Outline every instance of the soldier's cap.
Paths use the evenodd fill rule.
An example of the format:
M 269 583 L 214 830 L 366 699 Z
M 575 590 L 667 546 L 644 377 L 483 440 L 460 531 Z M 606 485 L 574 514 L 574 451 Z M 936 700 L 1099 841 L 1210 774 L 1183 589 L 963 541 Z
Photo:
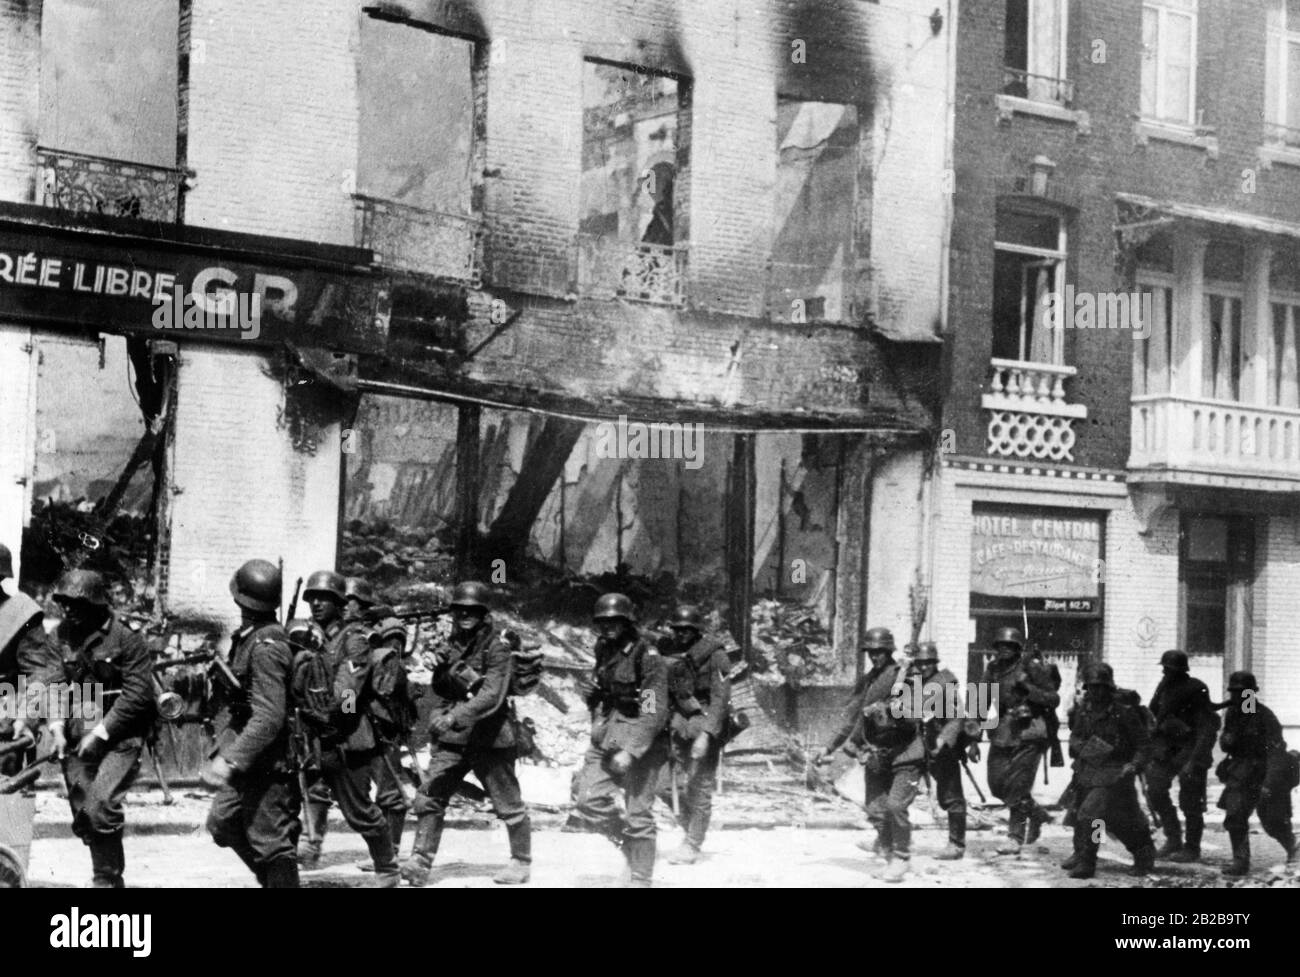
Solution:
M 1163 653 L 1160 660 L 1161 667 L 1169 667 L 1178 669 L 1185 671 L 1189 671 L 1189 663 L 1187 654 L 1181 650 L 1171 649 Z
M 1227 688 L 1234 691 L 1247 690 L 1258 691 L 1259 687 L 1255 677 L 1253 673 L 1248 671 L 1238 671 L 1231 674 L 1227 684 Z
M 897 649 L 893 634 L 888 628 L 880 627 L 873 627 L 866 631 L 859 650 L 867 654 L 885 652 L 892 653 Z
M 1087 666 L 1084 673 L 1084 687 L 1103 686 L 1115 689 L 1113 670 L 1109 664 L 1099 663 Z
M 915 646 L 912 655 L 912 660 L 914 663 L 937 662 L 940 658 L 939 652 L 936 643 L 932 641 L 923 641 Z

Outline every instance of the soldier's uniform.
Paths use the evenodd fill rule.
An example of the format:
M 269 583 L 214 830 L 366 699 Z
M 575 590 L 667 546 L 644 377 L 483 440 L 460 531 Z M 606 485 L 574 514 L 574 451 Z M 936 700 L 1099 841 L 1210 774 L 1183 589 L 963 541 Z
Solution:
M 720 640 L 697 632 L 695 640 L 686 648 L 671 643 L 663 648 L 670 658 L 670 689 L 673 711 L 670 723 L 673 764 L 684 787 L 679 793 L 678 819 L 685 832 L 683 848 L 668 859 L 674 863 L 693 862 L 704 841 L 710 821 L 718 768 L 728 721 L 730 700 L 730 661 Z M 708 747 L 703 757 L 692 758 L 692 751 L 701 733 L 708 736 Z
M 1252 813 L 1257 813 L 1264 832 L 1281 844 L 1287 854 L 1288 865 L 1296 862 L 1297 848 L 1292 826 L 1291 790 L 1295 786 L 1280 723 L 1274 713 L 1257 699 L 1258 684 L 1251 672 L 1235 672 L 1229 679 L 1229 703 L 1219 744 L 1227 755 L 1215 771 L 1225 786 L 1217 806 L 1225 811 L 1224 825 L 1232 846 L 1233 862 L 1223 870 L 1225 875 L 1241 876 L 1249 873 L 1250 859 L 1249 821 Z
M 402 656 L 402 644 L 405 640 L 405 627 L 395 617 L 379 621 L 370 638 L 372 646 L 371 659 L 373 696 L 370 701 L 370 717 L 380 743 L 380 749 L 372 761 L 370 775 L 376 787 L 375 802 L 385 814 L 395 849 L 399 849 L 409 805 L 401 781 L 401 745 L 410 734 L 413 717 L 406 671 Z
M 1096 828 L 1103 823 L 1106 831 L 1121 842 L 1134 855 L 1133 875 L 1145 874 L 1153 869 L 1155 854 L 1149 823 L 1138 802 L 1135 778 L 1145 770 L 1150 755 L 1151 743 L 1147 724 L 1139 709 L 1129 704 L 1116 692 L 1110 665 L 1090 665 L 1085 675 L 1085 697 L 1071 715 L 1070 755 L 1074 758 L 1074 779 L 1076 798 L 1074 833 L 1074 857 L 1066 862 L 1074 878 L 1090 878 L 1095 872 L 1097 852 Z M 1104 700 L 1094 689 L 1099 686 L 1110 688 L 1110 696 Z
M 127 627 L 109 609 L 102 578 L 90 571 L 70 571 L 56 588 L 55 599 L 68 595 L 83 600 L 89 592 L 101 595 L 92 601 L 106 610 L 102 625 L 81 638 L 72 634 L 65 619 L 55 631 L 55 642 L 62 650 L 65 681 L 84 687 L 98 685 L 103 699 L 82 700 L 82 715 L 66 719 L 67 741 L 74 745 L 89 732 L 103 742 L 99 752 L 90 758 L 79 755 L 75 746 L 62 761 L 74 832 L 91 850 L 94 887 L 122 888 L 125 859 L 122 842 L 125 822 L 123 799 L 139 773 L 142 749 L 156 719 L 152 679 L 152 657 L 142 637 Z
M 319 744 L 320 770 L 310 776 L 306 806 L 317 841 L 305 848 L 308 865 L 318 856 L 331 795 L 349 825 L 367 843 L 380 887 L 398 886 L 400 881 L 391 832 L 383 811 L 370 797 L 370 767 L 380 748 L 368 710 L 373 693 L 371 648 L 365 623 L 336 618 L 323 628 L 326 640 L 325 657 L 334 680 L 335 695 L 344 705 L 328 725 L 311 730 Z M 304 594 L 310 602 L 312 592 L 342 596 L 342 577 L 324 570 L 310 577 Z
M 34 738 L 39 720 L 49 712 L 51 686 L 64 679 L 61 655 L 44 630 L 42 608 L 31 598 L 20 591 L 10 597 L 0 591 L 0 681 L 16 694 L 22 678 L 27 682 L 28 698 L 16 704 L 33 712 L 21 717 L 13 716 L 0 718 L 0 743 L 15 739 L 15 719 L 22 719 Z M 11 776 L 25 764 L 25 751 L 14 751 L 0 756 L 0 777 Z M 12 576 L 12 556 L 7 548 L 0 543 L 0 582 Z
M 1147 796 L 1167 839 L 1157 856 L 1171 856 L 1173 861 L 1192 861 L 1199 857 L 1206 804 L 1207 773 L 1212 761 L 1212 752 L 1219 721 L 1205 684 L 1187 674 L 1187 655 L 1177 650 L 1164 653 L 1161 663 L 1167 671 L 1152 697 L 1149 707 L 1155 722 L 1151 760 L 1146 773 Z M 1179 807 L 1187 820 L 1185 838 L 1171 797 L 1171 787 L 1176 778 L 1179 786 Z
M 598 639 L 595 648 L 594 687 L 586 699 L 592 715 L 591 740 L 575 783 L 576 806 L 570 825 L 603 834 L 624 851 L 633 884 L 648 885 L 652 878 L 656 852 L 656 824 L 652 811 L 659 779 L 670 748 L 668 728 L 670 716 L 669 669 L 665 658 L 639 634 L 631 621 L 630 601 L 627 605 L 626 628 L 619 640 Z M 610 768 L 610 760 L 621 751 L 633 758 L 630 768 L 620 775 Z M 620 812 L 615 799 L 620 791 L 624 794 L 625 813 Z
M 289 738 L 293 654 L 283 628 L 273 620 L 245 624 L 234 633 L 228 663 L 244 694 L 217 686 L 216 751 L 233 769 L 229 783 L 216 790 L 207 820 L 207 829 L 218 846 L 232 848 L 265 887 L 297 887 L 298 877 L 295 855 L 300 827 L 298 819 L 300 803 Z
M 981 732 L 977 719 L 967 716 L 963 685 L 953 673 L 945 669 L 938 669 L 929 678 L 921 677 L 920 693 L 923 709 L 928 702 L 938 704 L 936 715 L 924 718 L 922 732 L 928 771 L 933 781 L 936 802 L 947 813 L 948 831 L 948 848 L 937 857 L 944 859 L 956 859 L 964 855 L 967 824 L 966 805 L 962 780 L 963 752 L 971 745 L 980 742 Z M 924 667 L 925 663 L 938 660 L 937 648 L 929 641 L 920 645 L 913 661 L 914 666 Z
M 511 648 L 486 612 L 478 626 L 471 631 L 455 630 L 433 671 L 430 688 L 433 699 L 431 715 L 450 722 L 445 731 L 430 730 L 431 750 L 428 769 L 415 800 L 417 827 L 412 856 L 403 866 L 402 876 L 414 884 L 423 885 L 440 844 L 447 804 L 471 770 L 487 791 L 497 817 L 506 825 L 512 864 L 494 879 L 502 883 L 526 882 L 532 853 L 530 820 L 515 771 L 516 747 L 509 693 L 513 663 Z M 453 606 L 480 606 L 486 611 L 485 602 L 468 605 L 457 602 L 469 600 L 470 585 L 461 585 L 453 597 Z M 470 596 L 486 595 L 486 585 L 476 584 Z
M 1044 754 L 1049 748 L 1048 717 L 1060 703 L 1052 674 L 1039 662 L 1018 655 L 1012 659 L 996 658 L 987 665 L 983 678 L 986 686 L 997 686 L 997 725 L 990 734 L 987 774 L 991 792 L 1007 804 L 1009 812 L 1008 843 L 999 849 L 1000 853 L 1012 853 L 1036 838 L 1038 827 L 1049 819 L 1032 797 L 1033 783 Z M 995 635 L 994 646 L 1007 645 L 1023 650 L 1023 640 L 1015 629 L 1007 628 Z

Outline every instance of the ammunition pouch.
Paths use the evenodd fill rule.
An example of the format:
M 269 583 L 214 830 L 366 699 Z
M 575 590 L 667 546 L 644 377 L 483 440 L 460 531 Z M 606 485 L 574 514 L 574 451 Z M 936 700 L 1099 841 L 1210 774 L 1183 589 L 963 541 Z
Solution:
M 454 693 L 452 698 L 469 699 L 477 692 L 483 681 L 483 676 L 475 669 L 465 661 L 458 661 L 450 666 L 447 670 L 445 681 L 450 690 Z

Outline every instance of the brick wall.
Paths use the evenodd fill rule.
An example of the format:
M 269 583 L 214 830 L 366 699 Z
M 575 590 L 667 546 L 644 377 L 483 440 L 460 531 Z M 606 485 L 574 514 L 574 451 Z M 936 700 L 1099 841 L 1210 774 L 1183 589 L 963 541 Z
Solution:
M 1130 504 L 1112 511 L 1106 523 L 1104 657 L 1114 667 L 1117 684 L 1138 690 L 1148 700 L 1161 676 L 1158 660 L 1164 650 L 1178 646 L 1178 587 L 1179 517 L 1176 510 L 1165 510 L 1146 537 L 1138 534 L 1141 526 Z M 1221 682 L 1221 675 L 1201 675 L 1215 690 Z
M 15 578 L 21 573 L 19 565 L 22 533 L 30 506 L 34 443 L 34 365 L 30 351 L 32 339 L 30 329 L 0 324 L 0 416 L 0 542 L 9 547 L 14 559 Z
M 1257 576 L 1254 589 L 1253 669 L 1260 686 L 1260 700 L 1274 710 L 1284 726 L 1300 727 L 1300 673 L 1295 654 L 1295 637 L 1300 631 L 1300 602 L 1295 598 L 1300 591 L 1300 520 L 1293 516 L 1269 516 L 1258 521 L 1256 552 Z M 1291 746 L 1295 746 L 1296 737 L 1291 735 Z
M 34 199 L 36 186 L 35 148 L 38 129 L 40 64 L 40 25 L 42 6 L 40 0 L 0 0 L 0 200 L 28 203 Z

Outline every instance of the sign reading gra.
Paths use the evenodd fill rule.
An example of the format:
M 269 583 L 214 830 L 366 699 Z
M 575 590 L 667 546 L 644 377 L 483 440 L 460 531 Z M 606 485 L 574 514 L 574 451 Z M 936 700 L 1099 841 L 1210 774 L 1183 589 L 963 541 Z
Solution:
M 1090 611 L 1094 606 L 1101 574 L 1101 518 L 1086 516 L 1069 517 L 1026 509 L 997 509 L 977 507 L 973 515 L 972 532 L 971 593 L 979 595 L 1043 599 L 1042 610 Z
M 0 219 L 0 316 L 40 324 L 86 326 L 109 332 L 145 332 L 157 337 L 225 342 L 324 344 L 365 349 L 376 327 L 376 289 L 367 268 L 346 264 L 321 245 L 179 227 L 167 239 L 98 233 L 85 228 L 46 228 Z M 356 256 L 354 249 L 333 249 Z

